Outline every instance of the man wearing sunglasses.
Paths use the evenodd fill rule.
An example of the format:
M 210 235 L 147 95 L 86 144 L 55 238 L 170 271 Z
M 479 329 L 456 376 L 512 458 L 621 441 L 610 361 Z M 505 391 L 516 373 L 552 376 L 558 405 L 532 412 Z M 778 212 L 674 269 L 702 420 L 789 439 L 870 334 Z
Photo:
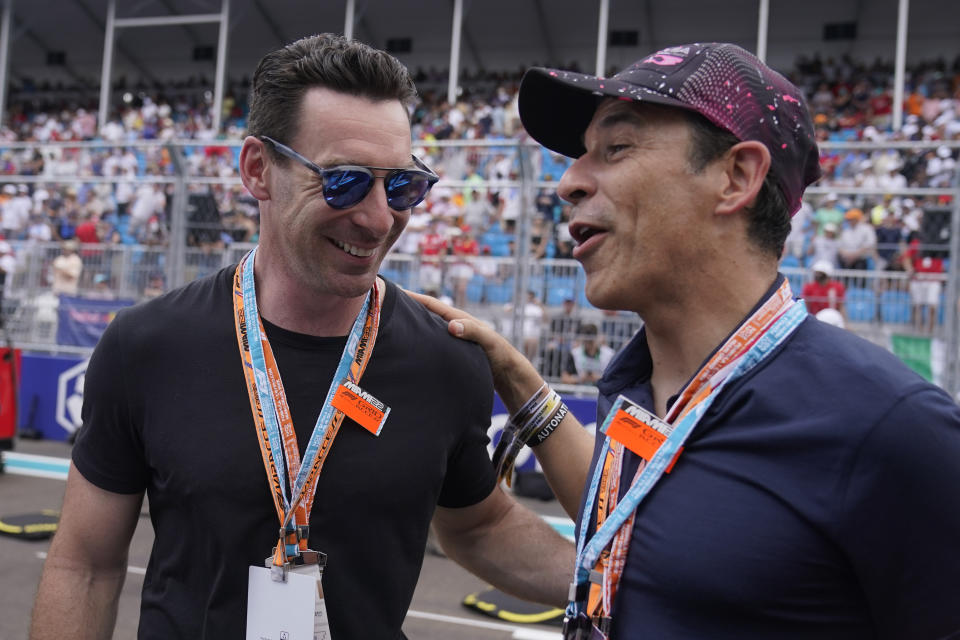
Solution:
M 260 638 L 303 623 L 334 638 L 398 638 L 418 577 L 431 518 L 447 554 L 492 583 L 523 598 L 562 604 L 573 548 L 542 521 L 499 490 L 486 448 L 493 384 L 481 349 L 448 336 L 444 323 L 377 275 L 381 262 L 438 176 L 412 155 L 408 110 L 416 92 L 406 69 L 387 54 L 336 36 L 308 37 L 264 57 L 253 78 L 249 128 L 239 159 L 244 185 L 261 206 L 260 245 L 238 264 L 118 315 L 99 343 L 88 368 L 82 434 L 75 446 L 60 526 L 48 557 L 34 614 L 33 637 L 110 637 L 130 540 L 146 493 L 156 537 L 144 582 L 139 638 Z M 305 592 L 303 607 L 292 603 Z

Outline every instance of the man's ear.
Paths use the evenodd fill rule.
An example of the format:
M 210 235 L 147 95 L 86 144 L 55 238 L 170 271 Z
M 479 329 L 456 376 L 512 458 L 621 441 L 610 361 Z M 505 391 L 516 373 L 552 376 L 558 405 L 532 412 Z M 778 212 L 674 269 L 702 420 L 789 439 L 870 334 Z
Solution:
M 724 187 L 719 196 L 716 213 L 722 215 L 730 214 L 742 209 L 752 206 L 763 184 L 771 163 L 770 151 L 759 141 L 752 140 L 738 143 L 729 149 L 724 158 Z
M 239 168 L 241 179 L 248 192 L 259 201 L 270 200 L 270 194 L 268 180 L 269 165 L 266 146 L 264 142 L 253 136 L 248 136 L 244 139 L 241 149 L 239 159 Z

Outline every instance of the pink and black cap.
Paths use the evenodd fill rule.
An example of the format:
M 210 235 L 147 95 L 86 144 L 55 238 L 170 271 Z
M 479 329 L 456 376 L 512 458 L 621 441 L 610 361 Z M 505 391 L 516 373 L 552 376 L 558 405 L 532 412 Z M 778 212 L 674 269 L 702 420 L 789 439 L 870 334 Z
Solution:
M 519 91 L 519 112 L 526 131 L 546 148 L 570 157 L 578 157 L 585 152 L 582 138 L 600 101 L 609 97 L 676 107 L 696 112 L 742 140 L 758 140 L 770 150 L 773 169 L 792 214 L 799 209 L 804 189 L 820 177 L 819 156 L 813 124 L 799 89 L 742 48 L 729 43 L 696 43 L 666 48 L 640 60 L 609 79 L 548 68 L 531 68 L 524 76 Z

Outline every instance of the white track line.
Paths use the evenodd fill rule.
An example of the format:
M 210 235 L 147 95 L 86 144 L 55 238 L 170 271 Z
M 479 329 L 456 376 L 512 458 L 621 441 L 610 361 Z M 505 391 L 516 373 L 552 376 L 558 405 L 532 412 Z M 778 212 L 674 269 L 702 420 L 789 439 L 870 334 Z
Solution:
M 66 480 L 70 460 L 64 458 L 5 451 L 0 454 L 4 463 L 6 473 L 62 480 Z

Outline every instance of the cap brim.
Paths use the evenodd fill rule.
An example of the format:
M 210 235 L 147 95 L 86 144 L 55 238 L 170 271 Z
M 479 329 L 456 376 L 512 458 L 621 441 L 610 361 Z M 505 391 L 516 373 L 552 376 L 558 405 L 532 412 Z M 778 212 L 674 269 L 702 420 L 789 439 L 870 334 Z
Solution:
M 519 91 L 518 108 L 522 124 L 529 135 L 546 148 L 566 156 L 576 158 L 585 152 L 583 135 L 590 123 L 599 104 L 604 98 L 611 97 L 634 101 L 644 101 L 691 110 L 689 105 L 646 88 L 612 78 L 599 78 L 595 76 L 533 66 L 523 75 Z

